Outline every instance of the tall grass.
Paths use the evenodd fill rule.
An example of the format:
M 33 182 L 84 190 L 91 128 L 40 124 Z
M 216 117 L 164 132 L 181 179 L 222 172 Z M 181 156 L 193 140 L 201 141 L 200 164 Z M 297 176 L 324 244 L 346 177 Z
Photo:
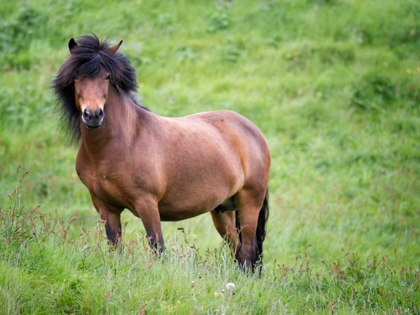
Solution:
M 29 209 L 21 205 L 22 194 L 21 187 L 25 173 L 21 176 L 18 169 L 16 173 L 17 185 L 10 196 L 7 208 L 1 209 L 0 236 L 1 261 L 0 286 L 0 310 L 2 314 L 67 313 L 98 314 L 157 313 L 179 314 L 200 313 L 256 313 L 261 314 L 298 311 L 314 313 L 328 311 L 350 312 L 365 311 L 418 312 L 420 303 L 419 286 L 419 271 L 411 266 L 404 266 L 397 270 L 393 265 L 397 251 L 392 255 L 362 257 L 355 253 L 348 253 L 340 260 L 328 262 L 322 261 L 324 268 L 314 271 L 308 255 L 296 256 L 294 264 L 287 266 L 276 261 L 265 266 L 261 277 L 241 272 L 231 258 L 229 248 L 224 246 L 210 250 L 196 248 L 190 232 L 182 231 L 169 240 L 168 252 L 159 258 L 150 250 L 144 237 L 137 233 L 132 233 L 127 240 L 123 249 L 114 250 L 105 239 L 103 223 L 99 220 L 90 227 L 79 229 L 74 217 L 63 221 L 55 214 L 46 214 L 37 207 Z M 234 288 L 227 287 L 227 283 L 234 283 Z

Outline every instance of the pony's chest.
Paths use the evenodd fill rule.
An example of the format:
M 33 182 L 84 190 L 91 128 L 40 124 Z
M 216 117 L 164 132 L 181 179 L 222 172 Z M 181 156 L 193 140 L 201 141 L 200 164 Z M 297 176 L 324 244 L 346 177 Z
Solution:
M 95 195 L 100 199 L 105 202 L 118 206 L 127 206 L 127 201 L 130 196 L 124 188 L 127 187 L 129 180 L 122 178 L 123 176 L 108 175 L 104 174 L 99 174 L 101 175 L 95 177 L 93 181 L 92 189 Z
M 130 179 L 125 179 L 124 175 L 115 173 L 106 172 L 102 172 L 97 170 L 92 169 L 80 173 L 79 176 L 82 181 L 87 187 L 91 193 L 104 202 L 113 205 L 118 206 L 122 206 L 126 207 L 128 205 L 127 201 L 131 198 L 127 193 L 124 188 L 127 188 Z

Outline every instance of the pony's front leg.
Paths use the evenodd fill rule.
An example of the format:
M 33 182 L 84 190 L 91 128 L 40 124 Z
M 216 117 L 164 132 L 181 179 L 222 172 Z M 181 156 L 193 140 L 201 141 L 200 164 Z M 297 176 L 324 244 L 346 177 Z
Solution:
M 101 218 L 105 223 L 106 234 L 110 243 L 114 246 L 120 244 L 121 240 L 121 232 L 122 234 L 121 226 L 121 222 L 120 218 L 123 208 L 120 208 L 108 205 L 103 202 L 91 193 L 92 202 L 99 214 Z
M 154 197 L 150 196 L 142 197 L 142 198 L 136 202 L 135 210 L 142 221 L 146 231 L 148 241 L 152 249 L 161 253 L 165 251 L 164 242 L 161 227 L 161 221 L 157 202 Z

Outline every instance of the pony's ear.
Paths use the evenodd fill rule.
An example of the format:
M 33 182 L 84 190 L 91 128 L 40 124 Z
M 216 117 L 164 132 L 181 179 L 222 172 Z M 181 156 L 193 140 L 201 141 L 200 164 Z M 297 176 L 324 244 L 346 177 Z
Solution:
M 123 40 L 121 40 L 118 44 L 112 47 L 107 49 L 106 52 L 112 55 L 114 55 L 117 51 L 123 42 Z
M 75 38 L 71 38 L 68 44 L 69 50 L 71 54 L 72 52 L 72 51 L 75 47 L 79 46 L 78 45 L 74 39 Z

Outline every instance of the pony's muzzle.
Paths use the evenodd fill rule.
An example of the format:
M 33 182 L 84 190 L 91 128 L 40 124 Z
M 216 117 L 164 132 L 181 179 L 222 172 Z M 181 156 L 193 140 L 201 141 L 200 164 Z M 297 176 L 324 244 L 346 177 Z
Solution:
M 82 119 L 86 126 L 87 127 L 92 129 L 99 128 L 102 124 L 104 117 L 104 111 L 100 108 L 93 113 L 90 109 L 84 109 L 83 113 L 82 114 Z

